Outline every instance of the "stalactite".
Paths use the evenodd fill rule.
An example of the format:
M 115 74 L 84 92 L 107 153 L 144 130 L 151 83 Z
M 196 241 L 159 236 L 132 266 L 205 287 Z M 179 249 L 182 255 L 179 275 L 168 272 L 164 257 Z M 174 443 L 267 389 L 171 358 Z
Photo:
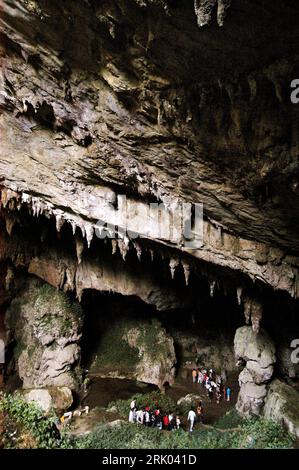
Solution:
M 248 324 L 250 323 L 251 313 L 251 305 L 252 301 L 251 298 L 246 296 L 245 298 L 244 296 L 244 302 L 243 300 L 244 306 L 244 315 L 246 324 Z
M 251 320 L 251 322 L 253 331 L 256 335 L 258 333 L 260 329 L 260 325 L 262 318 L 263 311 L 263 307 L 260 301 L 250 296 L 245 296 L 243 300 L 244 304 L 244 313 L 246 324 L 249 324 Z
M 185 279 L 186 286 L 188 286 L 189 282 L 190 272 L 190 264 L 185 261 L 186 260 L 181 260 L 181 263 L 183 267 Z
M 238 305 L 241 305 L 242 299 L 242 295 L 243 289 L 242 287 L 238 287 L 236 292 L 237 294 Z
M 14 215 L 8 214 L 7 214 L 5 218 L 6 230 L 9 236 L 11 236 L 11 235 L 13 228 L 17 221 L 17 219 Z
M 117 241 L 119 249 L 120 252 L 124 261 L 125 261 L 127 254 L 129 250 L 129 245 L 127 240 L 125 239 L 118 239 Z
M 73 235 L 75 235 L 77 226 L 74 220 L 72 219 L 70 220 L 69 221 L 70 225 L 71 223 L 72 231 Z
M 94 232 L 94 226 L 91 224 L 86 224 L 85 227 L 85 232 L 88 248 L 90 248 L 92 240 L 93 240 Z
M 216 284 L 216 282 L 217 281 L 213 280 L 208 282 L 210 282 L 210 296 L 213 298 L 214 297 L 214 293 Z
M 116 239 L 111 239 L 112 253 L 112 255 L 115 255 L 117 251 L 117 247 L 118 245 Z
M 172 279 L 174 279 L 176 269 L 178 266 L 180 262 L 179 259 L 173 258 L 171 258 L 169 264 L 171 275 Z
M 5 287 L 6 291 L 9 291 L 14 288 L 14 272 L 13 268 L 9 267 L 7 269 L 5 280 Z
M 259 301 L 255 300 L 254 299 L 252 303 L 251 316 L 251 320 L 253 332 L 256 334 L 260 331 L 260 324 L 262 319 L 263 309 L 262 305 Z
M 83 258 L 84 244 L 84 243 L 81 237 L 80 236 L 76 236 L 75 240 L 76 244 L 76 251 L 78 264 L 81 264 Z
M 61 229 L 63 226 L 65 221 L 63 217 L 62 216 L 62 215 L 57 214 L 56 217 L 56 229 L 59 234 L 61 230 Z
M 142 251 L 142 247 L 138 241 L 135 241 L 134 243 L 134 247 L 135 247 L 138 260 L 141 261 Z

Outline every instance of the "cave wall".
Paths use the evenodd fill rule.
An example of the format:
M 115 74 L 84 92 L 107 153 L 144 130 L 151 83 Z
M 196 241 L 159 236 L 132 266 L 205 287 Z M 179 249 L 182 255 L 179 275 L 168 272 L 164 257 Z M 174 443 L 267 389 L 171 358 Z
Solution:
M 125 193 L 140 201 L 153 200 L 168 204 L 179 201 L 203 202 L 204 206 L 205 242 L 201 249 L 192 251 L 191 256 L 244 272 L 260 281 L 298 296 L 298 165 L 297 158 L 298 112 L 289 99 L 289 84 L 298 67 L 293 45 L 296 41 L 298 9 L 287 2 L 251 2 L 233 3 L 227 11 L 227 17 L 222 28 L 215 24 L 213 6 L 222 15 L 228 2 L 146 2 L 118 1 L 40 2 L 20 0 L 13 2 L 6 0 L 1 11 L 2 47 L 3 56 L 1 74 L 2 85 L 1 146 L 0 164 L 3 186 L 18 193 L 25 200 L 31 197 L 40 209 L 54 211 L 57 217 L 86 228 L 88 240 L 92 236 L 93 225 L 104 214 L 108 223 L 107 202 L 115 201 L 116 195 Z M 245 21 L 251 25 L 250 29 L 239 27 Z
M 79 300 L 87 289 L 117 292 L 124 295 L 135 295 L 161 311 L 194 306 L 194 296 L 187 286 L 202 276 L 209 283 L 212 296 L 217 283 L 226 291 L 232 288 L 253 334 L 258 335 L 265 315 L 263 299 L 270 296 L 275 302 L 276 292 L 296 300 L 299 290 L 298 212 L 299 206 L 298 135 L 299 109 L 290 102 L 290 83 L 298 75 L 299 65 L 297 50 L 299 6 L 287 0 L 231 2 L 227 0 L 135 0 L 89 0 L 67 1 L 3 0 L 0 11 L 1 53 L 0 91 L 0 126 L 1 138 L 0 161 L 1 203 L 0 250 L 0 305 L 6 306 L 14 295 L 13 286 L 15 276 L 32 274 L 64 292 L 74 293 Z M 130 243 L 125 237 L 109 242 L 99 250 L 95 230 L 97 221 L 113 222 L 113 211 L 121 194 L 126 194 L 135 212 L 149 202 L 163 202 L 169 212 L 181 202 L 204 203 L 203 244 L 195 250 L 187 250 L 183 240 L 147 235 L 142 243 Z M 288 376 L 297 374 L 283 358 L 288 352 L 285 344 L 277 354 Z M 148 234 L 152 223 L 140 214 L 137 224 Z M 247 378 L 244 387 L 258 385 Z M 32 231 L 34 216 L 40 225 Z M 152 255 L 159 259 L 150 268 Z M 276 322 L 285 324 L 287 316 Z M 291 308 L 298 311 L 295 300 Z

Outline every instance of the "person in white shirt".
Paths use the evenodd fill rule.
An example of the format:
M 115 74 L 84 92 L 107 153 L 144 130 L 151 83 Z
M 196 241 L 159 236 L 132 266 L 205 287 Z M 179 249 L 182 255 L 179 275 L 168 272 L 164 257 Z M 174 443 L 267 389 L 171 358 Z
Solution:
M 144 416 L 144 411 L 142 410 L 138 410 L 136 413 L 137 423 L 143 424 Z
M 134 423 L 134 414 L 133 410 L 130 410 L 129 415 L 129 421 L 130 423 Z
M 136 400 L 133 399 L 131 402 L 130 407 L 131 410 L 134 410 L 136 407 Z
M 193 409 L 191 409 L 188 414 L 188 420 L 190 423 L 189 433 L 193 431 L 194 423 L 196 416 L 196 414 Z

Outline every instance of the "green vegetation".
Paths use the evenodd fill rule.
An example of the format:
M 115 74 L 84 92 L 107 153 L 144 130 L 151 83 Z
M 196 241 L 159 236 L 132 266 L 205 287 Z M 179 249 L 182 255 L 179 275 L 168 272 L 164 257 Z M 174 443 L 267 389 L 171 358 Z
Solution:
M 236 428 L 242 424 L 243 423 L 243 419 L 241 417 L 237 412 L 235 408 L 234 408 L 228 412 L 220 418 L 219 419 L 215 424 L 216 429 L 217 428 L 224 429 L 229 429 Z
M 58 419 L 54 416 L 48 417 L 44 417 L 43 413 L 34 403 L 26 403 L 21 396 L 17 395 L 0 395 L 0 428 L 3 428 L 0 438 L 0 443 L 5 448 L 29 448 L 33 447 L 40 448 L 56 448 L 62 446 L 63 439 L 60 435 L 54 422 Z
M 159 342 L 159 335 L 161 331 L 161 324 L 156 320 L 139 322 L 131 319 L 125 319 L 115 322 L 102 330 L 100 341 L 94 356 L 93 365 L 91 369 L 95 371 L 99 368 L 118 368 L 122 371 L 135 371 L 136 366 L 140 360 L 139 349 L 145 351 L 154 362 L 167 355 L 168 349 L 168 345 L 164 343 L 164 340 Z M 131 347 L 126 339 L 127 335 L 130 330 L 137 330 L 136 339 L 136 347 Z
M 262 419 L 252 419 L 239 422 L 236 429 L 236 417 L 234 413 L 226 415 L 214 426 L 198 426 L 191 435 L 183 430 L 176 430 L 172 432 L 165 432 L 155 428 L 147 428 L 143 426 L 121 422 L 114 425 L 102 423 L 91 433 L 84 437 L 72 438 L 60 434 L 56 427 L 56 416 L 45 417 L 40 409 L 32 403 L 27 403 L 18 395 L 0 395 L 0 447 L 9 448 L 52 448 L 91 449 L 229 449 L 233 448 L 244 449 L 286 449 L 294 447 L 294 440 L 279 424 Z M 167 396 L 155 392 L 144 396 L 139 394 L 135 396 L 139 406 L 155 406 L 157 398 L 161 407 L 167 412 L 173 408 L 173 404 Z M 130 400 L 110 404 L 116 406 L 121 414 L 127 414 Z M 221 429 L 226 424 L 229 428 Z M 126 409 L 123 408 L 126 402 Z
M 161 323 L 155 319 L 153 319 L 145 325 L 147 326 L 143 325 L 139 327 L 140 333 L 138 337 L 136 342 L 138 347 L 145 349 L 145 350 L 152 359 L 154 361 L 162 357 L 167 356 L 168 350 L 168 345 L 163 341 L 159 341 L 159 338 L 161 330 Z
M 25 348 L 25 346 L 21 343 L 23 342 L 18 342 L 14 348 L 13 353 L 16 360 L 19 358 L 22 352 Z
M 71 315 L 79 318 L 83 317 L 83 312 L 81 307 L 78 302 L 73 302 L 68 295 L 56 289 L 48 284 L 44 284 L 35 288 L 32 293 L 33 300 L 35 303 L 35 307 L 39 310 L 43 310 L 45 306 L 48 308 L 48 304 L 53 305 L 53 303 L 58 306 L 59 306 L 64 310 L 67 315 L 68 311 Z M 49 318 L 48 322 L 51 322 L 51 318 Z
M 262 448 L 269 449 L 273 448 L 280 449 L 287 449 L 293 447 L 293 440 L 280 425 L 262 419 L 245 421 L 241 426 L 239 430 L 224 431 L 216 428 L 208 429 L 203 427 L 194 431 L 191 435 L 187 432 L 182 430 L 178 430 L 171 432 L 165 432 L 161 431 L 156 428 L 148 428 L 134 424 L 125 423 L 114 426 L 104 425 L 100 426 L 92 433 L 85 437 L 82 437 L 73 442 L 73 447 L 78 448 L 101 449 L 194 449 L 258 449 Z
M 115 323 L 112 327 L 105 329 L 101 335 L 100 341 L 91 370 L 96 370 L 99 368 L 104 368 L 115 369 L 119 368 L 127 371 L 134 370 L 139 360 L 138 349 L 136 348 L 131 348 L 128 343 L 124 338 L 125 333 L 127 330 L 128 324 L 124 322 L 122 323 Z

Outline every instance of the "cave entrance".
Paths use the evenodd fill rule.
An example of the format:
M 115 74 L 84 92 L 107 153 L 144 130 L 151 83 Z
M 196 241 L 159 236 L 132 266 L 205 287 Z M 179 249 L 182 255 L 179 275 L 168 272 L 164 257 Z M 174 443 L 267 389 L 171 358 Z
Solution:
M 96 375 L 119 377 L 131 377 L 138 357 L 138 352 L 136 348 L 128 346 L 127 335 L 130 330 L 149 324 L 149 321 L 157 317 L 155 307 L 146 304 L 139 298 L 135 296 L 126 296 L 119 294 L 113 294 L 106 292 L 99 292 L 95 290 L 86 290 L 83 294 L 81 303 L 85 314 L 85 318 L 82 345 L 82 361 L 83 367 L 88 369 Z
M 162 370 L 165 375 L 162 385 L 168 384 L 167 391 L 176 401 L 185 394 L 198 392 L 198 385 L 193 387 L 191 381 L 191 371 L 193 367 L 211 367 L 220 373 L 224 367 L 227 371 L 231 387 L 234 391 L 234 399 L 237 396 L 237 372 L 234 359 L 233 340 L 236 329 L 244 323 L 242 311 L 238 303 L 235 291 L 225 295 L 221 290 L 216 288 L 211 297 L 210 286 L 208 282 L 190 286 L 190 291 L 194 293 L 194 303 L 187 308 L 159 312 L 153 305 L 148 305 L 136 296 L 126 296 L 116 293 L 100 292 L 91 289 L 84 291 L 81 302 L 85 315 L 82 343 L 82 363 L 93 383 L 88 397 L 85 402 L 91 406 L 105 406 L 110 402 L 119 398 L 129 398 L 135 393 L 146 392 L 157 389 L 157 382 L 151 380 L 156 365 L 155 361 L 142 364 L 150 370 L 136 373 L 140 363 L 140 344 L 136 345 L 135 330 L 146 330 L 141 349 L 154 350 L 158 348 L 155 337 L 159 330 L 164 330 L 165 344 L 170 337 L 174 348 L 174 363 L 176 370 L 174 377 Z M 231 404 L 220 408 L 209 405 L 210 413 L 209 423 L 233 406 L 235 400 Z M 171 355 L 170 349 L 164 354 Z M 203 389 L 199 393 L 206 393 Z

